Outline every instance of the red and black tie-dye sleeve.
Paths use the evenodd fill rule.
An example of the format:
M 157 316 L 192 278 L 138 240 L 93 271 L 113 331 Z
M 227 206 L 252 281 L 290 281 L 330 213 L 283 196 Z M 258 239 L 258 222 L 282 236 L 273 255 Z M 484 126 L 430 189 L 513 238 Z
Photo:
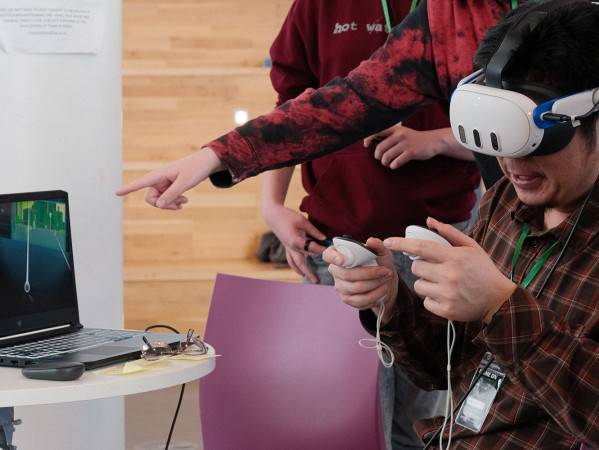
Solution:
M 494 24 L 509 8 L 509 2 L 498 0 L 465 1 L 461 0 L 423 0 L 415 10 L 393 29 L 384 46 L 375 52 L 369 60 L 363 62 L 345 78 L 337 78 L 318 90 L 310 89 L 266 115 L 261 116 L 208 144 L 228 167 L 228 171 L 212 175 L 211 180 L 215 185 L 225 187 L 261 172 L 317 158 L 344 148 L 413 114 L 425 106 L 440 100 L 447 101 L 460 79 L 472 72 L 472 58 L 479 42 L 488 27 Z
M 292 101 L 287 102 L 268 114 L 257 118 L 208 144 L 226 164 L 230 172 L 211 177 L 214 184 L 224 186 L 238 182 L 263 171 L 316 158 L 346 147 L 409 116 L 425 105 L 448 96 L 439 89 L 432 58 L 433 54 L 427 15 L 427 6 L 425 1 L 393 31 L 385 45 L 374 54 L 370 60 L 365 61 L 345 78 L 337 78 L 327 85 L 317 90 L 309 89 Z

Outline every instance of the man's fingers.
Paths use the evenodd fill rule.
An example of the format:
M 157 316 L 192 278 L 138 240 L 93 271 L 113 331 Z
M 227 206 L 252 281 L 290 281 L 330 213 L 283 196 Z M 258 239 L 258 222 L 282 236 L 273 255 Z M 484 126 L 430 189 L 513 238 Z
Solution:
M 118 196 L 123 196 L 135 191 L 148 187 L 153 184 L 146 180 L 148 174 L 122 187 L 114 193 Z
M 427 220 L 427 226 L 437 231 L 440 235 L 446 239 L 454 246 L 471 246 L 473 245 L 478 246 L 475 241 L 464 233 L 453 226 L 449 224 L 442 223 L 435 219 L 429 217 Z

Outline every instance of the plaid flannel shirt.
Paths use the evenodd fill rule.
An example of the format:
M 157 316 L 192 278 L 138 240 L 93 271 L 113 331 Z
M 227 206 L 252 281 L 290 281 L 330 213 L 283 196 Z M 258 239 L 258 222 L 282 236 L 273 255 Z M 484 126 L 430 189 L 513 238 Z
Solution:
M 520 284 L 487 326 L 480 322 L 456 323 L 456 342 L 452 356 L 452 385 L 456 402 L 466 391 L 485 352 L 490 351 L 507 375 L 479 434 L 454 424 L 452 448 L 477 449 L 513 448 L 540 449 L 579 449 L 582 442 L 594 448 L 599 447 L 599 242 L 599 192 L 593 193 L 568 246 L 555 271 L 549 278 L 540 299 L 536 297 L 574 224 L 578 211 L 574 211 L 561 225 L 548 230 L 542 230 L 542 210 L 524 205 L 519 201 L 511 183 L 505 178 L 483 196 L 477 221 L 469 234 L 485 249 L 501 272 L 509 277 L 514 251 L 525 225 L 531 226 L 531 231 L 524 241 L 514 272 L 514 283 L 521 283 L 540 256 L 557 240 L 557 247 L 525 290 Z M 384 340 L 395 350 L 397 362 L 411 380 L 424 389 L 446 388 L 446 320 L 436 317 L 423 308 L 422 299 L 402 285 L 393 317 L 383 330 Z M 430 418 L 415 425 L 425 442 L 441 424 L 443 418 Z M 360 312 L 363 323 L 372 333 L 375 319 L 371 311 Z

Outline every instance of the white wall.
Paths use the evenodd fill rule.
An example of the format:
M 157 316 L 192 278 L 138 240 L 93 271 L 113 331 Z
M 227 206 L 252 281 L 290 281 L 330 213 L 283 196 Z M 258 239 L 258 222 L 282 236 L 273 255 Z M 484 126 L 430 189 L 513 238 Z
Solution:
M 114 192 L 121 184 L 122 162 L 121 101 L 121 1 L 105 1 L 104 6 L 105 19 L 102 46 L 97 54 L 0 54 L 0 193 L 23 191 L 62 189 L 69 193 L 73 236 L 73 247 L 82 324 L 89 326 L 121 327 L 123 322 L 122 296 L 122 206 Z M 56 449 L 118 449 L 124 446 L 124 408 L 122 398 L 36 407 L 15 408 L 15 417 L 24 420 L 16 429 L 13 442 L 19 450 Z M 81 430 L 86 430 L 86 434 L 78 435 Z M 87 434 L 91 425 L 93 432 Z

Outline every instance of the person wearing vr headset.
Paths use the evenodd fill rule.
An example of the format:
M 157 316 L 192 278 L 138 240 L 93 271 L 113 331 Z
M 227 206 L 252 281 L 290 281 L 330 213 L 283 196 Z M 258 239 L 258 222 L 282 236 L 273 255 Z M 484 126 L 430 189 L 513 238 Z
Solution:
M 341 267 L 343 256 L 332 247 L 324 251 L 338 291 L 345 302 L 359 309 L 363 325 L 374 335 L 381 296 L 385 295 L 381 334 L 396 356 L 395 360 L 412 380 L 422 386 L 443 386 L 450 370 L 456 418 L 453 428 L 443 430 L 443 417 L 431 418 L 414 425 L 425 441 L 434 435 L 431 445 L 443 447 L 450 438 L 455 448 L 599 448 L 599 270 L 599 139 L 599 52 L 599 6 L 585 0 L 556 0 L 521 6 L 489 30 L 474 58 L 481 70 L 465 78 L 453 95 L 451 103 L 451 124 L 456 134 L 471 150 L 496 155 L 505 177 L 484 194 L 475 223 L 468 236 L 430 217 L 426 224 L 448 240 L 451 246 L 423 240 L 398 238 L 369 239 L 367 245 L 377 252 L 379 267 L 347 269 Z M 414 292 L 409 290 L 393 269 L 390 249 L 418 256 L 411 269 L 418 276 Z M 448 320 L 452 321 L 454 337 L 450 363 L 447 356 Z

